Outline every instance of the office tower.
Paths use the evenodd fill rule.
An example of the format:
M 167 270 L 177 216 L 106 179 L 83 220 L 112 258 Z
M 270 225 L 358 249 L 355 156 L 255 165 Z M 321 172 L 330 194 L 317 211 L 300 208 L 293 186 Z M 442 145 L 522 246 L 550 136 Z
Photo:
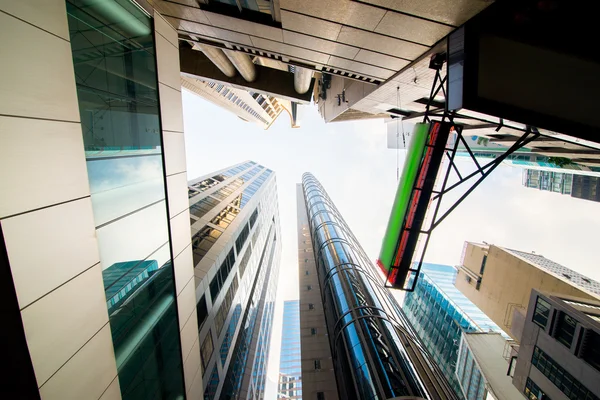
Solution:
M 302 387 L 301 358 L 300 338 L 301 334 L 300 329 L 299 300 L 284 301 L 282 333 L 279 374 L 278 391 L 277 399 L 302 399 Z
M 455 286 L 505 332 L 518 342 L 522 330 L 532 288 L 591 300 L 600 299 L 600 284 L 570 269 L 540 255 L 500 247 L 495 245 L 466 242 L 455 283 Z
M 457 398 L 433 360 L 429 356 L 389 291 L 383 287 L 383 279 L 362 249 L 321 185 L 310 173 L 304 173 L 301 184 L 297 185 L 298 247 L 300 286 L 300 315 L 303 397 L 309 399 L 365 399 L 410 396 L 437 399 L 453 399 Z
M 71 0 L 62 1 L 2 2 L 0 16 L 3 71 L 0 75 L 1 152 L 0 245 L 4 344 L 3 360 L 9 365 L 0 378 L 0 398 L 97 399 L 202 398 L 202 387 L 194 384 L 194 373 L 198 368 L 191 333 L 196 331 L 193 271 L 188 208 L 177 33 L 158 13 L 147 12 L 128 0 L 95 2 Z
M 182 75 L 181 82 L 182 87 L 199 96 L 229 111 L 245 121 L 253 122 L 267 130 L 285 109 L 291 120 L 291 128 L 297 128 L 297 104 L 293 103 L 288 100 L 283 100 L 270 96 L 252 92 L 219 83 L 202 80 Z
M 443 372 L 457 394 L 462 397 L 463 391 L 455 374 L 459 361 L 458 357 L 460 340 L 463 332 L 501 332 L 500 328 L 495 324 L 480 310 L 459 291 L 454 286 L 454 281 L 457 273 L 455 268 L 447 265 L 429 264 L 424 263 L 414 292 L 406 293 L 402 307 L 403 311 L 434 360 Z M 480 382 L 480 392 L 484 393 L 484 386 Z M 465 398 L 469 397 L 464 393 Z
M 280 232 L 275 174 L 270 170 L 250 160 L 192 180 L 188 184 L 189 210 L 194 271 L 196 314 L 198 331 L 188 332 L 196 338 L 190 357 L 196 357 L 201 364 L 197 374 L 204 387 L 204 399 L 260 399 L 264 397 L 268 357 L 281 251 Z
M 511 367 L 511 357 L 514 353 L 508 352 L 511 348 L 507 345 L 507 341 L 500 333 L 492 332 L 463 332 L 460 338 L 457 367 L 455 373 L 466 400 L 521 400 L 523 397 L 521 393 L 513 384 L 511 376 L 506 373 Z
M 586 399 L 597 400 L 600 396 L 600 301 L 584 299 L 558 294 L 552 294 L 533 289 L 531 294 L 521 341 L 514 370 L 513 382 L 517 389 L 529 399 Z
M 568 173 L 540 171 L 528 169 L 524 169 L 523 172 L 523 186 L 551 192 L 562 194 L 571 194 L 573 182 L 573 174 Z
M 571 193 L 571 197 L 576 198 L 600 202 L 600 178 L 596 177 L 584 176 L 578 175 L 574 175 L 572 189 Z

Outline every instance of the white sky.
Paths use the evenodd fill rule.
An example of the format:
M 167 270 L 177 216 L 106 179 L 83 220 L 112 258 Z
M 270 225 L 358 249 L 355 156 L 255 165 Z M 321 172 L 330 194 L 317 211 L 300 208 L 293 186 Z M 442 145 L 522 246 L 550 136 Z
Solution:
M 300 110 L 300 128 L 291 130 L 289 118 L 284 113 L 267 132 L 256 125 L 245 122 L 230 113 L 183 89 L 183 100 L 188 180 L 248 159 L 275 170 L 277 179 L 283 248 L 273 331 L 266 399 L 275 399 L 280 347 L 282 301 L 298 298 L 295 185 L 300 182 L 302 173 L 311 172 L 319 179 L 371 259 L 377 258 L 397 185 L 396 174 L 397 152 L 386 148 L 386 130 L 382 120 L 376 120 L 325 124 L 314 106 L 302 106 Z M 521 169 L 503 165 L 498 168 L 434 231 L 425 258 L 427 262 L 456 265 L 459 261 L 464 241 L 486 242 L 523 251 L 533 251 L 599 281 L 600 269 L 596 267 L 595 257 L 596 235 L 600 226 L 600 203 L 576 199 L 567 196 L 523 187 L 521 183 Z M 445 199 L 446 205 L 465 191 L 458 187 L 454 195 Z M 470 160 L 461 160 L 462 167 L 469 169 Z M 400 153 L 400 167 L 404 161 Z

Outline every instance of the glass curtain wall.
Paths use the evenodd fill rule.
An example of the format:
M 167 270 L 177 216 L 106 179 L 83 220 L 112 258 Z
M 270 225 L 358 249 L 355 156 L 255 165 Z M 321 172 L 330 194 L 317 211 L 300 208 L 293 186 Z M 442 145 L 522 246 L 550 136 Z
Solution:
M 373 275 L 372 265 L 321 185 L 311 174 L 303 174 L 303 189 L 311 231 L 317 268 L 325 309 L 325 313 L 340 398 L 349 399 L 385 399 L 402 396 L 414 396 L 428 398 L 425 388 L 408 356 L 396 330 L 394 311 L 379 278 Z
M 89 181 L 110 323 L 121 392 L 123 399 L 184 399 L 184 390 L 175 291 L 168 230 L 168 219 L 165 192 L 154 39 L 152 19 L 129 0 L 67 0 L 67 9 L 72 53 Z

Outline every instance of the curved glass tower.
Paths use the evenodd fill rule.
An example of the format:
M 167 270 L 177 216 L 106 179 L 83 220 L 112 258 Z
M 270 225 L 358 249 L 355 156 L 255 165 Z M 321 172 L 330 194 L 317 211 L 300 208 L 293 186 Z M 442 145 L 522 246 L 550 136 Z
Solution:
M 425 353 L 388 290 L 383 287 L 382 278 L 376 275 L 374 268 L 326 192 L 313 175 L 304 173 L 302 183 L 302 191 L 310 235 L 303 234 L 311 238 L 318 280 L 339 398 L 348 399 L 388 399 L 403 396 L 419 398 L 444 398 L 432 393 L 430 386 L 436 371 L 423 375 L 423 363 L 414 363 L 415 351 L 421 355 Z M 436 370 L 432 364 L 425 360 L 426 368 Z

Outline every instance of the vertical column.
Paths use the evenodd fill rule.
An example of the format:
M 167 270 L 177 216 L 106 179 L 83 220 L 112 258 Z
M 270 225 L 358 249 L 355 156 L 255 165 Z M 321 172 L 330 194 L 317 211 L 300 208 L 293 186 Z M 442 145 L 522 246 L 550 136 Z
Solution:
M 160 106 L 163 138 L 165 167 L 170 228 L 180 330 L 182 356 L 184 363 L 184 377 L 187 396 L 192 399 L 202 398 L 202 372 L 200 366 L 200 358 L 193 263 L 191 244 L 191 238 L 186 168 L 185 146 L 183 130 L 183 116 L 180 77 L 178 38 L 176 30 L 155 10 L 154 19 Z
M 25 2 L 0 2 L 0 52 L 2 59 L 0 66 L 0 188 L 0 222 L 8 264 L 2 262 L 3 272 L 12 274 L 13 293 L 21 320 L 2 328 L 17 332 L 22 329 L 27 346 L 21 350 L 22 359 L 29 357 L 41 398 L 47 399 L 120 399 L 120 394 L 98 252 L 85 160 L 65 4 L 62 0 L 46 1 L 34 0 Z

